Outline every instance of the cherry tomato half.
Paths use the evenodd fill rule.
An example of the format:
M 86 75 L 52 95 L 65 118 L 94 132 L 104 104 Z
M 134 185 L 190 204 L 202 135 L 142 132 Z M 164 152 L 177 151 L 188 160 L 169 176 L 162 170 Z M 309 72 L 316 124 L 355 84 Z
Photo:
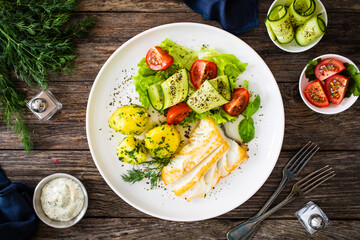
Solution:
M 345 67 L 340 61 L 330 58 L 326 58 L 328 59 L 324 59 L 317 64 L 314 71 L 315 73 L 315 75 L 320 81 L 325 79 L 342 71 L 346 68 Z
M 169 125 L 181 123 L 180 122 L 183 120 L 192 112 L 192 109 L 185 103 L 179 103 L 179 104 L 172 106 L 169 110 L 167 114 L 167 122 Z
M 152 47 L 147 53 L 146 58 L 146 62 L 150 69 L 155 70 L 163 70 L 167 68 L 172 64 L 174 60 L 172 56 L 166 51 L 161 48 L 162 47 L 154 46 L 156 47 Z
M 190 71 L 190 79 L 193 86 L 197 89 L 200 87 L 205 80 L 216 78 L 217 74 L 217 65 L 213 62 L 212 62 L 205 60 L 198 60 L 193 63 L 191 68 Z
M 316 80 L 310 83 L 309 83 L 304 92 L 305 96 L 310 103 L 315 106 L 320 107 L 325 107 L 329 106 L 329 102 L 327 97 L 325 93 L 322 85 L 320 81 L 321 80 Z
M 329 101 L 335 104 L 340 104 L 344 97 L 349 83 L 349 79 L 347 77 L 337 74 L 334 75 L 326 79 L 325 86 L 325 91 Z
M 237 116 L 243 112 L 247 106 L 249 101 L 249 93 L 247 89 L 243 88 L 236 88 L 233 93 L 231 101 L 223 105 L 223 109 L 230 115 L 233 116 Z

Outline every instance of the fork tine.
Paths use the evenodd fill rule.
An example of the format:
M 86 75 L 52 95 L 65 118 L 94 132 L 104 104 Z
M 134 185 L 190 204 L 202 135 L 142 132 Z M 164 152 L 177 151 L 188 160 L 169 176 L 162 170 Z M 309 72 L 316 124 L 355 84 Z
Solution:
M 302 170 L 300 169 L 301 170 L 296 173 L 295 172 L 298 168 L 300 166 L 306 166 L 301 164 L 304 163 L 306 164 L 308 162 L 303 162 L 311 159 L 312 156 L 312 154 L 308 160 L 307 158 L 311 153 L 317 146 L 316 144 L 310 141 L 308 142 L 311 143 L 304 146 L 307 146 L 304 151 L 302 148 L 294 157 L 298 157 L 297 158 L 288 169 L 294 174 L 294 176 Z M 316 149 L 315 153 L 317 151 Z M 297 155 L 301 154 L 300 155 L 300 156 Z
M 333 171 L 329 173 L 322 177 L 322 178 L 327 177 L 320 182 L 313 186 L 311 186 L 313 187 L 305 191 L 305 193 L 308 193 L 316 188 L 323 183 L 336 175 L 334 172 L 335 171 Z
M 330 168 L 326 168 L 326 169 L 320 172 L 316 175 L 309 179 L 305 182 L 298 185 L 302 190 L 306 190 L 306 188 L 310 187 L 314 184 L 315 184 L 320 180 L 321 180 L 325 177 L 330 173 L 334 173 L 334 170 L 333 172 L 331 166 Z
M 304 167 L 307 163 L 314 155 L 320 148 L 321 147 L 319 147 L 315 144 L 314 146 L 308 153 L 297 165 L 292 171 L 293 171 L 295 175 L 299 173 Z
M 294 167 L 297 163 L 308 151 L 308 150 L 314 146 L 314 144 L 312 141 L 311 144 L 308 145 L 306 149 L 301 152 L 300 157 L 299 155 L 295 162 L 293 162 L 293 164 L 288 168 L 290 169 Z
M 308 150 L 314 146 L 314 144 L 312 141 L 310 145 L 308 145 L 308 147 L 303 151 L 302 151 L 300 155 L 296 160 L 289 168 L 290 169 L 294 167 L 297 163 L 308 151 Z
M 316 171 L 317 173 L 316 175 L 304 182 L 300 182 L 298 185 L 302 192 L 307 193 L 314 189 L 323 182 L 321 182 L 324 178 L 326 182 L 327 178 L 328 177 L 333 174 L 335 173 L 333 172 L 331 167 L 326 167 L 321 169 L 325 169 L 321 171 Z M 319 183 L 320 181 L 321 183 Z M 309 189 L 310 187 L 310 191 Z
M 316 174 L 327 168 L 329 168 L 329 165 L 327 165 L 309 174 L 308 175 L 297 182 L 298 185 L 302 184 L 303 182 L 311 177 L 312 177 Z
M 285 167 L 289 167 L 291 165 L 292 167 L 291 163 L 292 165 L 295 159 L 296 160 L 299 154 L 303 154 L 304 149 L 306 148 L 311 144 L 314 144 L 310 141 L 304 145 L 289 161 L 286 165 Z M 306 153 L 307 149 L 305 151 Z

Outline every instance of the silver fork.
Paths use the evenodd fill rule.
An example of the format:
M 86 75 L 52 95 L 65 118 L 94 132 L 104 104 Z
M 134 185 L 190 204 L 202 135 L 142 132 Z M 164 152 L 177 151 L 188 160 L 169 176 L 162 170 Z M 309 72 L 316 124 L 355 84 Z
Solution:
M 307 194 L 323 183 L 328 180 L 335 175 L 334 171 L 328 165 L 311 173 L 305 177 L 294 184 L 290 193 L 285 199 L 273 208 L 265 213 L 255 218 L 253 218 L 229 231 L 227 234 L 227 239 L 249 239 L 253 235 L 254 231 L 256 231 L 258 224 L 282 207 L 288 203 L 299 197 L 303 196 Z
M 257 214 L 248 220 L 254 219 L 259 216 L 267 210 L 280 193 L 283 190 L 287 183 L 294 179 L 301 171 L 307 163 L 312 157 L 319 149 L 317 145 L 310 141 L 302 147 L 289 161 L 285 166 L 282 171 L 282 179 L 277 189 Z M 232 232 L 236 233 L 237 229 L 235 228 L 228 233 Z

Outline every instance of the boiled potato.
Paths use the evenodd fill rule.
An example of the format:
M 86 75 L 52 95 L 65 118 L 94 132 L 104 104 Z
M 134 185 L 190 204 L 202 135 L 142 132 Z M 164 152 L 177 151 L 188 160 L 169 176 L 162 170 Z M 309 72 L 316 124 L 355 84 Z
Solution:
M 129 105 L 118 108 L 109 119 L 109 126 L 115 130 L 123 134 L 128 135 L 138 135 L 142 133 L 145 129 L 147 123 L 149 119 L 149 115 L 146 110 L 146 109 L 140 106 L 136 105 Z
M 163 158 L 168 158 L 172 156 L 176 151 L 180 144 L 180 139 L 181 141 L 180 135 L 176 128 L 172 125 L 164 124 L 165 125 L 158 126 L 150 130 L 146 135 L 145 142 L 145 146 L 154 157 Z
M 137 139 L 133 136 L 127 136 L 127 137 L 123 139 L 120 143 L 117 148 L 117 154 L 120 161 L 131 164 L 135 165 L 138 164 L 145 162 L 147 157 L 147 151 L 144 145 L 143 141 L 141 141 Z

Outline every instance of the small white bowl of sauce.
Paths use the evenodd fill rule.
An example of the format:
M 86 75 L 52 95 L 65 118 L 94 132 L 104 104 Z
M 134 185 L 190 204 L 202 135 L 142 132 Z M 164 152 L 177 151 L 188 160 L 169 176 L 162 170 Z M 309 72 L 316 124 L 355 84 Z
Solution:
M 87 192 L 83 184 L 76 178 L 68 174 L 62 173 L 57 173 L 46 177 L 40 181 L 35 189 L 33 199 L 33 205 L 36 213 L 43 222 L 48 225 L 55 228 L 65 228 L 73 226 L 82 219 L 86 212 L 88 205 L 88 197 Z

